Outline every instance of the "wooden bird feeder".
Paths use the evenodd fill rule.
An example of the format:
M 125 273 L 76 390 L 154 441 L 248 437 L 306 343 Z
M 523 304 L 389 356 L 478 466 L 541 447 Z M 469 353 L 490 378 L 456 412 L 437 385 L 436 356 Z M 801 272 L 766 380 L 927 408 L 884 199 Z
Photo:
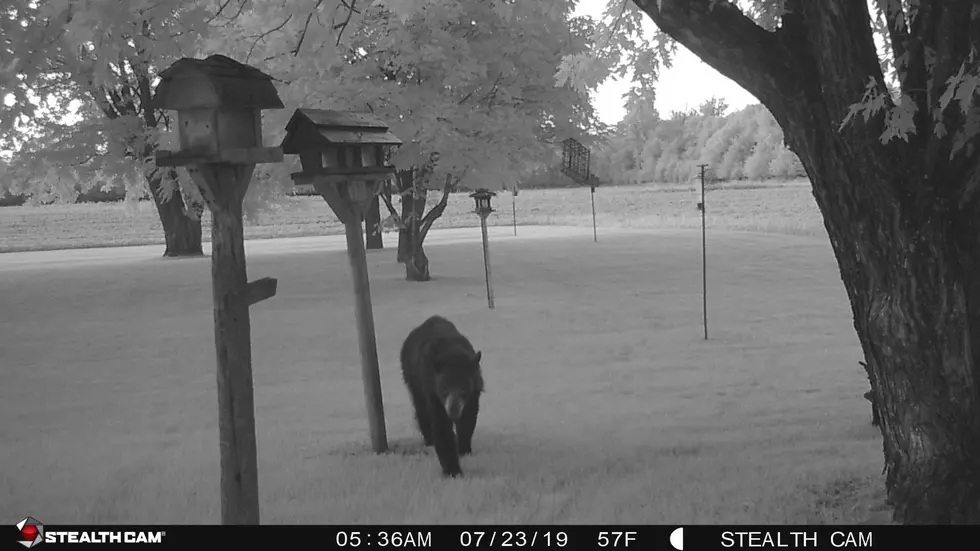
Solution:
M 399 146 L 403 143 L 391 133 L 384 122 L 370 114 L 317 109 L 297 109 L 286 126 L 287 133 L 281 145 L 284 154 L 299 154 L 303 170 L 290 175 L 297 186 L 312 186 L 326 201 L 345 226 L 349 260 L 354 281 L 355 311 L 358 329 L 363 379 L 372 447 L 377 454 L 387 450 L 387 443 L 376 341 L 362 228 L 365 213 L 384 182 L 395 172 L 395 167 L 385 165 L 386 149 Z
M 469 195 L 474 199 L 475 204 L 475 208 L 474 212 L 484 219 L 491 214 L 494 210 L 491 206 L 491 201 L 492 197 L 496 196 L 496 193 L 485 189 L 481 189 Z
M 182 58 L 160 74 L 161 81 L 153 101 L 156 108 L 176 111 L 180 151 L 156 151 L 157 166 L 185 166 L 212 211 L 212 271 L 215 345 L 216 349 L 221 473 L 221 515 L 223 524 L 259 524 L 258 482 L 250 335 L 249 306 L 276 295 L 277 279 L 266 277 L 248 284 L 244 248 L 242 204 L 256 163 L 281 162 L 282 154 L 280 147 L 262 147 L 261 110 L 284 107 L 268 75 L 219 54 L 203 59 Z
M 154 99 L 155 108 L 177 111 L 177 129 L 180 148 L 179 152 L 161 151 L 157 152 L 157 164 L 163 166 L 180 166 L 200 164 L 204 162 L 242 164 L 282 162 L 282 150 L 277 147 L 262 147 L 261 110 L 284 108 L 270 77 L 258 70 L 221 55 L 213 55 L 203 60 L 183 58 L 159 74 L 161 80 Z
M 395 168 L 385 165 L 385 149 L 402 145 L 401 141 L 390 132 L 387 124 L 371 114 L 318 109 L 297 109 L 286 126 L 287 134 L 281 145 L 283 154 L 299 154 L 303 170 L 290 175 L 298 186 L 312 185 L 325 199 L 343 223 L 362 217 L 370 202 L 380 190 L 381 185 L 395 172 Z

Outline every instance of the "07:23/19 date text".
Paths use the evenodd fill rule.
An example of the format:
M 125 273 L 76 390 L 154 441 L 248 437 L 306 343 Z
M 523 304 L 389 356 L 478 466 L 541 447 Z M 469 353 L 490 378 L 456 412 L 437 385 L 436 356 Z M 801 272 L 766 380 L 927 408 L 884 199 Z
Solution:
M 461 531 L 458 544 L 465 548 L 496 547 L 535 547 L 536 545 L 564 547 L 568 544 L 568 534 L 561 531 L 511 531 L 505 530 L 499 531 L 492 530 L 488 531 Z

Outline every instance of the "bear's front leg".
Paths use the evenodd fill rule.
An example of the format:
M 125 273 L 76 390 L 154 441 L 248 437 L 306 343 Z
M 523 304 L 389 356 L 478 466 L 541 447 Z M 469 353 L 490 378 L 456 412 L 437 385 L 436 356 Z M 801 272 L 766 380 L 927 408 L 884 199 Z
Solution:
M 432 427 L 431 431 L 435 448 L 444 476 L 456 477 L 461 476 L 462 472 L 460 467 L 455 435 L 452 422 L 438 399 L 432 398 L 429 404 L 429 417 Z
M 479 409 L 479 393 L 477 393 L 466 403 L 457 426 L 458 446 L 458 454 L 461 456 L 472 453 L 472 439 L 477 421 Z

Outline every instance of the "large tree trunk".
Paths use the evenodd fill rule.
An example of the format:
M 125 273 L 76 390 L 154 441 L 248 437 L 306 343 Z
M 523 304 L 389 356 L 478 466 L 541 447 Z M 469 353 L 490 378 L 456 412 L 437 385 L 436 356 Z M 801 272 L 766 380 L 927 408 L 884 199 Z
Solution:
M 417 256 L 416 246 L 421 249 L 421 241 L 418 237 L 424 216 L 428 190 L 423 187 L 416 185 L 414 170 L 400 170 L 396 179 L 398 189 L 401 199 L 401 208 L 397 258 L 398 263 L 406 263 L 407 279 L 418 281 L 428 281 L 428 267 L 426 259 L 424 266 L 419 258 L 419 270 L 414 270 L 407 265 L 412 257 Z M 424 279 L 414 279 L 408 272 L 412 271 L 424 275 Z
M 429 261 L 427 256 L 424 251 L 423 245 L 421 240 L 414 236 L 409 243 L 407 255 L 405 259 L 406 280 L 410 281 L 425 282 L 431 279 L 429 268 Z
M 421 232 L 427 198 L 427 190 L 417 185 L 410 170 L 407 176 L 399 179 L 399 186 L 402 191 L 402 226 L 399 232 L 398 254 L 401 262 L 405 264 L 406 280 L 423 282 L 431 279 L 428 259 L 423 248 L 424 236 Z
M 383 249 L 383 240 L 381 222 L 380 197 L 375 195 L 365 215 L 365 223 L 366 245 L 366 250 L 376 250 Z
M 427 192 L 424 188 L 416 189 L 415 171 L 411 169 L 399 171 L 396 179 L 397 187 L 401 200 L 401 209 L 397 253 L 397 262 L 405 264 L 406 274 L 406 279 L 410 281 L 430 281 L 428 259 L 422 248 L 423 239 L 419 232 L 424 214 Z
M 390 196 L 386 195 L 383 198 L 391 214 L 397 217 L 399 225 L 399 235 L 397 261 L 405 264 L 407 280 L 423 282 L 431 280 L 428 258 L 423 249 L 424 239 L 434 223 L 445 211 L 452 188 L 452 178 L 448 174 L 445 182 L 441 199 L 429 212 L 425 214 L 425 208 L 428 190 L 416 180 L 415 169 L 398 170 L 396 180 L 402 203 L 402 211 L 400 216 L 395 210 Z
M 779 31 L 765 32 L 728 3 L 703 0 L 663 2 L 634 0 L 662 29 L 762 101 L 783 128 L 787 144 L 800 158 L 813 187 L 852 308 L 854 325 L 863 349 L 881 422 L 887 487 L 896 520 L 906 524 L 980 524 L 980 278 L 980 203 L 970 191 L 980 183 L 977 161 L 962 155 L 950 160 L 952 133 L 937 136 L 924 88 L 943 85 L 955 73 L 969 47 L 969 2 L 932 2 L 917 18 L 927 47 L 935 49 L 934 60 L 927 62 L 921 46 L 909 50 L 910 61 L 905 85 L 913 101 L 921 103 L 914 137 L 884 145 L 878 139 L 884 128 L 882 116 L 840 127 L 850 105 L 862 99 L 869 76 L 881 80 L 866 3 L 851 0 L 789 1 Z M 942 118 L 948 129 L 963 126 L 953 114 Z M 932 102 L 940 95 L 934 87 L 928 92 Z
M 186 205 L 178 189 L 169 197 L 160 197 L 164 170 L 170 170 L 172 176 L 176 177 L 176 170 L 157 167 L 144 171 L 152 199 L 157 209 L 164 232 L 165 242 L 164 257 L 203 256 L 201 215 L 204 205 L 191 205 L 192 209 L 197 213 L 196 219 L 187 215 Z M 151 85 L 152 79 L 147 70 L 150 64 L 135 64 L 130 60 L 131 74 L 125 75 L 132 81 L 123 83 L 119 89 L 109 89 L 94 85 L 93 81 L 83 79 L 78 83 L 87 86 L 89 94 L 108 119 L 113 121 L 122 116 L 140 116 L 146 130 L 157 128 L 160 121 L 153 107 Z M 136 152 L 128 151 L 127 156 L 142 163 L 155 155 L 156 145 L 153 141 L 144 141 L 133 134 L 127 142 L 127 147 L 137 142 L 143 142 L 139 157 Z
M 416 207 L 415 199 L 411 193 L 401 195 L 401 210 L 400 219 L 403 223 L 399 226 L 397 252 L 397 262 L 401 263 L 405 263 L 410 254 L 411 246 L 413 239 L 413 228 L 410 222 L 415 215 Z
M 400 227 L 398 233 L 398 238 L 396 260 L 399 263 L 405 263 L 406 259 L 409 255 L 411 239 L 408 228 Z
M 877 411 L 884 440 L 887 486 L 899 521 L 912 524 L 980 524 L 980 409 L 978 405 L 980 334 L 980 284 L 975 275 L 980 256 L 975 237 L 980 234 L 977 214 L 970 215 L 968 220 L 951 211 L 928 213 L 933 207 L 898 206 L 886 199 L 860 201 L 880 209 L 862 216 L 864 224 L 843 225 L 833 214 L 835 200 L 853 200 L 857 194 L 817 193 L 851 303 L 856 328 L 872 378 L 873 406 Z M 866 182 L 839 180 L 859 189 Z M 814 165 L 813 158 L 806 158 L 804 165 Z
M 160 193 L 163 170 L 154 170 L 147 178 L 150 194 L 156 206 L 163 227 L 165 239 L 165 248 L 163 257 L 202 256 L 202 227 L 200 216 L 203 212 L 203 208 L 197 204 L 192 207 L 197 211 L 197 219 L 188 216 L 185 209 L 186 205 L 179 190 L 175 190 L 169 199 L 161 198 Z

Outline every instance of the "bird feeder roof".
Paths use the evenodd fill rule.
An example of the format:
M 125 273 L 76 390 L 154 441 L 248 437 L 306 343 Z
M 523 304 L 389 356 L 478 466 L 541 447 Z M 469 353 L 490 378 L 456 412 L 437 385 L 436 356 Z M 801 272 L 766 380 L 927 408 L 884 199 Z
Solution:
M 186 110 L 216 108 L 276 109 L 284 107 L 270 76 L 253 67 L 238 62 L 224 55 L 212 55 L 204 59 L 184 58 L 176 62 L 159 74 L 161 81 L 157 88 L 153 103 L 157 109 Z
M 403 142 L 390 132 L 387 124 L 373 114 L 320 109 L 297 109 L 287 124 L 286 129 L 287 134 L 281 145 L 285 154 L 296 154 L 312 148 L 324 149 L 330 146 L 343 145 L 401 145 Z

